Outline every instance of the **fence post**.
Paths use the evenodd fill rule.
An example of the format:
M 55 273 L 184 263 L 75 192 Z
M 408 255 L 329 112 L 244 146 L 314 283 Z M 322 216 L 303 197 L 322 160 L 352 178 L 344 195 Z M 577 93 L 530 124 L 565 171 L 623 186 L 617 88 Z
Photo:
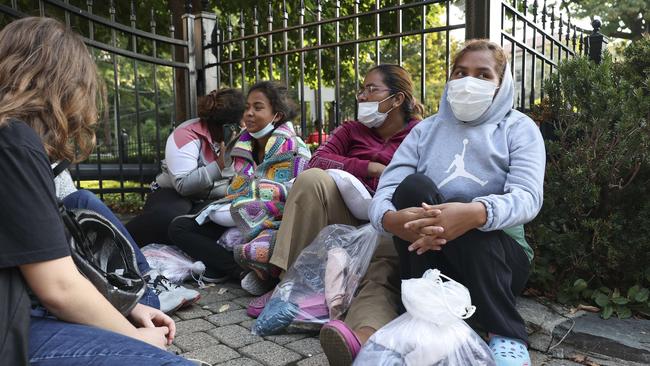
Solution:
M 465 35 L 465 40 L 478 38 L 487 39 L 501 45 L 501 23 L 502 18 L 501 9 L 501 0 L 466 0 L 465 5 L 466 16 Z
M 218 88 L 217 83 L 217 73 L 218 67 L 212 67 L 206 68 L 206 65 L 215 64 L 217 59 L 209 46 L 211 42 L 212 35 L 216 25 L 216 14 L 204 11 L 196 14 L 194 37 L 196 54 L 196 68 L 198 72 L 198 86 L 197 84 L 198 95 L 205 95 L 210 91 Z
M 188 94 L 188 103 L 189 117 L 194 119 L 197 115 L 197 77 L 196 62 L 195 39 L 194 32 L 195 34 L 195 16 L 189 12 L 191 12 L 191 2 L 189 2 L 189 6 L 186 6 L 187 13 L 182 16 L 183 30 L 184 38 L 187 42 L 188 80 L 187 90 Z
M 591 23 L 593 30 L 592 34 L 586 37 L 587 39 L 587 45 L 588 55 L 589 59 L 593 61 L 598 65 L 602 60 L 602 54 L 604 45 L 608 43 L 604 35 L 600 32 L 600 28 L 602 25 L 601 19 L 595 16 Z

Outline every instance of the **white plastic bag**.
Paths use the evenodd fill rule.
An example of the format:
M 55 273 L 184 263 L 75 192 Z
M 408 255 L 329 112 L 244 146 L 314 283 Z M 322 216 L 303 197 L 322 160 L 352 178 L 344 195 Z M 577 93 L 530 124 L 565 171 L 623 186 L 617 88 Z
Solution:
M 426 365 L 443 365 L 447 366 L 482 365 L 491 366 L 496 364 L 487 345 L 464 321 L 474 313 L 475 307 L 471 305 L 470 293 L 464 286 L 442 274 L 438 269 L 426 271 L 422 278 L 402 281 L 402 300 L 407 312 L 380 329 L 368 340 L 355 360 L 354 365 L 411 365 L 415 366 Z M 443 276 L 449 281 L 442 281 Z
M 208 215 L 209 219 L 213 222 L 221 226 L 226 227 L 232 227 L 237 226 L 233 219 L 231 212 L 230 213 L 231 204 L 222 204 L 220 205 L 214 205 L 210 211 Z
M 369 219 L 368 210 L 372 197 L 365 186 L 358 178 L 346 171 L 337 169 L 327 169 L 326 171 L 332 178 L 335 182 L 347 207 L 356 219 L 368 221 Z
M 175 246 L 156 244 L 149 244 L 141 249 L 151 269 L 157 271 L 172 282 L 176 283 L 180 283 L 189 278 L 199 278 L 205 271 L 205 266 L 201 261 L 194 262 L 190 257 Z
M 302 324 L 309 323 L 322 325 L 331 319 L 339 318 L 347 309 L 358 286 L 366 271 L 379 239 L 379 233 L 368 224 L 358 228 L 346 225 L 332 225 L 325 227 L 311 244 L 304 249 L 276 288 L 272 296 L 252 328 L 253 335 L 266 335 L 276 333 L 292 324 Z

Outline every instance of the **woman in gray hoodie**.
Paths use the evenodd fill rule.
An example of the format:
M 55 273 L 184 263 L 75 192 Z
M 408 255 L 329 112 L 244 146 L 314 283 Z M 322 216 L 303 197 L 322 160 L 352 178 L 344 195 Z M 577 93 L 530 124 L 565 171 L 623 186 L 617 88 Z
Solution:
M 515 306 L 515 296 L 523 290 L 528 277 L 533 252 L 524 239 L 523 226 L 537 215 L 542 205 L 545 162 L 545 148 L 539 129 L 529 117 L 512 108 L 515 89 L 505 53 L 499 45 L 485 40 L 472 40 L 457 54 L 453 62 L 451 75 L 443 94 L 438 113 L 420 122 L 403 142 L 383 174 L 369 210 L 370 220 L 376 229 L 393 235 L 398 260 L 392 268 L 398 268 L 400 279 L 419 278 L 427 269 L 436 268 L 469 288 L 473 303 L 477 306 L 476 318 L 491 335 L 490 346 L 498 365 L 530 365 L 530 359 L 526 347 L 527 335 L 524 323 Z M 389 320 L 397 316 L 396 294 L 383 293 L 376 288 L 400 288 L 398 283 L 391 286 L 375 286 L 374 295 L 370 296 L 360 291 L 358 299 L 366 303 L 364 312 L 376 318 Z M 360 344 L 379 326 L 353 321 L 353 332 Z M 325 338 L 334 339 L 345 330 L 324 326 Z M 356 312 L 353 302 L 348 317 Z M 391 273 L 383 275 L 388 283 Z M 366 277 L 378 276 L 369 272 Z

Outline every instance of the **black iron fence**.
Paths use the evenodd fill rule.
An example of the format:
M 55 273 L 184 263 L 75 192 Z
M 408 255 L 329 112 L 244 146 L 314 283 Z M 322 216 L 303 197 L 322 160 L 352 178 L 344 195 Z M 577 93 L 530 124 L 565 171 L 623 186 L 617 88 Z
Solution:
M 429 114 L 434 113 L 449 73 L 450 57 L 468 38 L 487 38 L 501 44 L 510 54 L 511 67 L 517 83 L 516 107 L 525 111 L 543 97 L 542 82 L 553 72 L 561 60 L 585 54 L 598 61 L 605 41 L 595 21 L 593 31 L 577 27 L 569 16 L 544 1 L 469 0 L 463 1 L 441 0 L 413 1 L 400 0 L 348 1 L 259 1 L 260 7 L 243 8 L 234 2 L 201 1 L 202 8 L 192 14 L 192 1 L 187 1 L 174 13 L 154 0 L 106 2 L 87 0 L 0 0 L 0 26 L 18 17 L 30 15 L 57 17 L 81 34 L 94 56 L 107 86 L 110 102 L 109 114 L 98 134 L 98 146 L 88 161 L 71 168 L 76 180 L 99 180 L 98 194 L 109 193 L 146 192 L 164 154 L 164 141 L 177 121 L 196 115 L 196 96 L 220 87 L 238 87 L 244 91 L 258 80 L 270 79 L 283 81 L 293 93 L 300 106 L 299 132 L 304 136 L 315 130 L 328 132 L 345 120 L 356 117 L 355 92 L 359 87 L 366 70 L 378 63 L 398 63 L 410 72 L 416 85 L 416 92 Z M 105 179 L 117 180 L 119 187 L 107 189 L 102 185 Z M 139 181 L 138 187 L 124 187 L 124 180 Z M 168 1 L 170 8 L 184 1 Z M 177 32 L 173 24 L 182 26 Z
M 518 82 L 515 105 L 522 110 L 527 110 L 543 97 L 542 83 L 548 75 L 554 71 L 562 60 L 570 58 L 583 54 L 588 54 L 599 63 L 601 50 L 594 47 L 592 51 L 598 51 L 590 53 L 590 43 L 594 43 L 596 39 L 604 40 L 602 36 L 598 31 L 600 25 L 596 23 L 593 31 L 589 31 L 573 24 L 570 18 L 560 12 L 556 13 L 556 7 L 548 8 L 546 0 L 541 4 L 537 1 L 524 1 L 501 2 L 501 44 L 510 54 L 511 68 Z
M 303 1 L 293 3 L 269 1 L 264 10 L 256 8 L 239 10 L 236 14 L 223 14 L 214 20 L 210 41 L 204 48 L 209 48 L 215 57 L 215 62 L 205 65 L 205 76 L 213 79 L 215 87 L 228 86 L 245 88 L 260 79 L 282 80 L 294 94 L 300 105 L 299 131 L 305 136 L 318 125 L 329 131 L 346 119 L 353 119 L 356 114 L 356 101 L 353 93 L 359 88 L 366 70 L 378 63 L 401 63 L 414 77 L 418 95 L 431 112 L 448 74 L 449 56 L 458 46 L 465 26 L 462 18 L 451 19 L 452 2 L 437 0 L 402 2 L 362 1 L 354 0 L 342 5 L 340 0 L 323 4 L 317 0 L 308 5 Z M 460 31 L 455 41 L 451 34 L 455 31 Z
M 71 167 L 71 173 L 78 182 L 82 179 L 99 180 L 98 194 L 106 193 L 101 182 L 106 179 L 118 180 L 120 193 L 132 191 L 145 192 L 148 186 L 147 182 L 157 170 L 164 153 L 164 141 L 175 122 L 178 99 L 175 94 L 177 76 L 186 77 L 187 84 L 196 85 L 196 74 L 192 58 L 194 43 L 186 40 L 192 38 L 177 39 L 170 12 L 164 11 L 154 15 L 154 8 L 140 7 L 134 1 L 50 0 L 28 1 L 13 0 L 0 3 L 0 20 L 3 25 L 16 18 L 27 16 L 45 16 L 58 18 L 81 35 L 91 51 L 106 86 L 110 108 L 98 131 L 98 146 L 87 162 Z M 196 105 L 196 89 L 191 87 L 183 102 L 191 107 Z M 126 188 L 123 183 L 126 179 L 141 182 L 139 187 Z M 184 30 L 182 34 L 191 34 L 194 16 L 188 15 L 186 23 L 191 25 L 189 33 Z M 147 30 L 139 29 L 136 25 L 145 23 Z M 162 32 L 159 23 L 167 24 Z M 177 59 L 176 54 L 186 55 Z

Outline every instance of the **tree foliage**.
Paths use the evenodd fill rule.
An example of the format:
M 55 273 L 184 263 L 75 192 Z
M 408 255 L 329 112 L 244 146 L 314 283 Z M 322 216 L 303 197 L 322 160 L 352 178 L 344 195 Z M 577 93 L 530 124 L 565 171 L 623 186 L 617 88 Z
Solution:
M 562 1 L 564 7 L 569 9 L 576 18 L 592 18 L 599 15 L 603 21 L 603 25 L 602 32 L 609 37 L 631 40 L 637 40 L 641 38 L 643 34 L 650 34 L 650 3 L 646 0 L 611 0 L 607 1 L 597 0 L 573 0 L 569 1 Z

